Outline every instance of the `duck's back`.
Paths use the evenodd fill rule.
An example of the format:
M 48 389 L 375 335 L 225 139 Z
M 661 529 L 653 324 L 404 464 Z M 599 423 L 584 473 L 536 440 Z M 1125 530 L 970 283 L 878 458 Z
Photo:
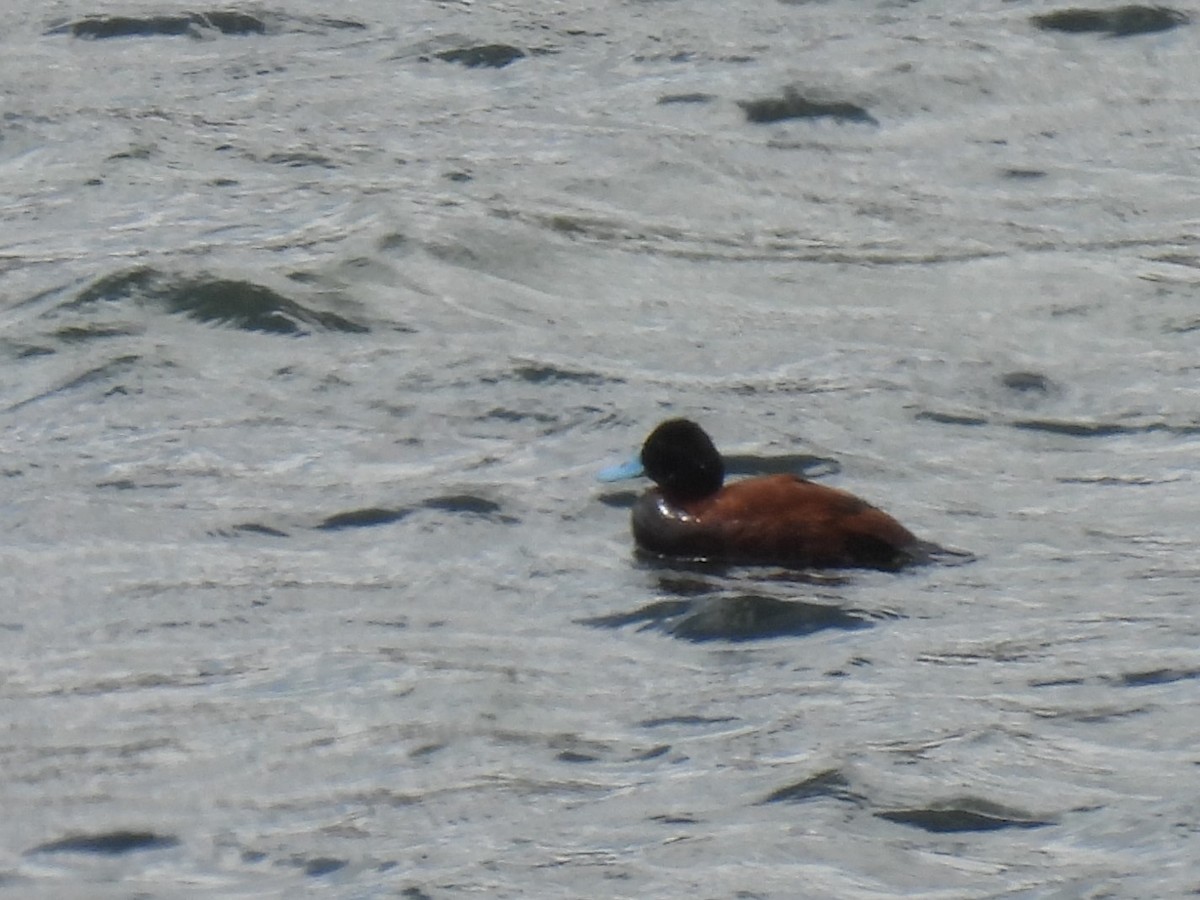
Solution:
M 892 517 L 850 493 L 788 475 L 772 475 L 730 483 L 711 496 L 682 503 L 670 503 L 658 490 L 649 491 L 634 508 L 633 531 L 639 546 L 654 553 L 681 557 L 714 559 L 732 562 L 773 563 L 823 567 L 862 567 L 894 569 L 912 560 L 912 551 L 919 543 L 914 535 Z

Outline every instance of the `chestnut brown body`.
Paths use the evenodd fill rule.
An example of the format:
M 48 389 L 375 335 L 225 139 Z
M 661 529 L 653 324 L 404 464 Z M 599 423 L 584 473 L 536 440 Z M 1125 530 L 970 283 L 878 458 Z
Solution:
M 921 542 L 894 518 L 852 494 L 790 475 L 772 475 L 730 483 L 711 496 L 688 500 L 673 500 L 655 487 L 638 499 L 632 514 L 633 537 L 640 548 L 659 555 L 740 563 L 761 563 L 819 567 L 859 567 L 894 569 L 918 559 Z

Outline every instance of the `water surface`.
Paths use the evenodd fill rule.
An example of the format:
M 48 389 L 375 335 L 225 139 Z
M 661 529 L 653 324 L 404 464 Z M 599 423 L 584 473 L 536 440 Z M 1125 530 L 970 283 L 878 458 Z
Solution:
M 3 398 L 2 802 L 0 891 L 19 897 L 327 895 L 353 897 L 1171 897 L 1198 889 L 1194 701 L 1200 662 L 1195 624 L 1198 274 L 1194 113 L 1198 32 L 1183 16 L 1053 19 L 1054 5 L 844 3 L 386 4 L 188 9 L 100 0 L 14 5 L 3 14 L 0 241 Z M 629 492 L 593 479 L 672 415 L 698 418 L 747 473 L 801 466 L 884 507 L 921 536 L 976 553 L 976 562 L 890 574 L 670 567 L 636 559 L 628 533 Z

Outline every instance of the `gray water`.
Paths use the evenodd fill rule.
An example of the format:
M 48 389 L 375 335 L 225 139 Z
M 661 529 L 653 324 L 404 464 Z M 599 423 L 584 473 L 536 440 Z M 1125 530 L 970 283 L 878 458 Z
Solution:
M 255 18 L 185 16 L 171 4 L 21 1 L 0 11 L 0 272 L 3 444 L 0 646 L 0 892 L 15 897 L 327 896 L 428 898 L 1177 897 L 1200 890 L 1196 526 L 1200 253 L 1197 25 L 1123 36 L 1039 28 L 1040 3 L 421 2 L 292 3 L 236 9 Z M 668 567 L 637 559 L 627 530 L 632 488 L 597 484 L 595 471 L 629 454 L 657 421 L 678 414 L 699 419 L 746 472 L 799 467 L 882 506 L 923 537 L 976 554 L 975 561 L 892 574 Z M 823 115 L 754 122 L 801 96 Z

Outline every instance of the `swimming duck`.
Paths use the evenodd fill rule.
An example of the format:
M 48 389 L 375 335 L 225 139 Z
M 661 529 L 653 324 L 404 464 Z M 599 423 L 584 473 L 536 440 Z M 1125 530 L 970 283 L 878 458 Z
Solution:
M 600 473 L 601 480 L 609 481 L 645 474 L 657 484 L 638 499 L 632 511 L 632 532 L 639 549 L 661 556 L 749 564 L 771 564 L 807 567 L 857 567 L 893 570 L 922 558 L 926 544 L 889 515 L 850 493 L 787 474 L 760 476 L 725 484 L 723 459 L 708 434 L 694 421 L 678 418 L 660 423 L 643 443 L 638 461 Z

